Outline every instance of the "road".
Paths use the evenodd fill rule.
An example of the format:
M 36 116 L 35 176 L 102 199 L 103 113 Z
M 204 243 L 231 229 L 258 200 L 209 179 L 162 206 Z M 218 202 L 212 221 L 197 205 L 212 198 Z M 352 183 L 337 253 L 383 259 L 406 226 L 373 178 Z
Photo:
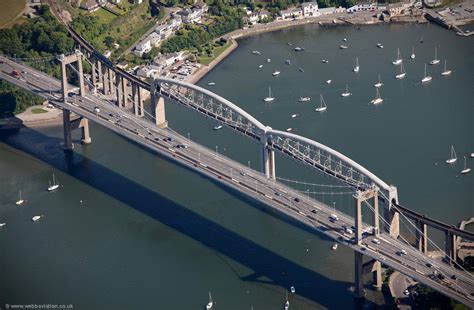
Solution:
M 398 299 L 400 303 L 398 305 L 399 309 L 407 310 L 411 310 L 411 296 L 404 293 L 411 286 L 417 283 L 405 275 L 396 271 L 391 275 L 389 284 L 391 293 L 393 297 Z
M 60 88 L 60 81 L 33 69 L 16 63 L 0 56 L 0 78 L 47 99 L 53 104 L 69 110 L 109 129 L 181 165 L 197 172 L 238 192 L 266 205 L 272 210 L 301 223 L 319 232 L 356 251 L 373 258 L 394 269 L 440 292 L 469 306 L 474 308 L 474 276 L 456 269 L 450 265 L 436 261 L 424 255 L 416 249 L 383 233 L 377 238 L 379 242 L 375 243 L 373 235 L 364 234 L 362 245 L 353 244 L 354 234 L 348 234 L 342 227 L 351 227 L 354 223 L 354 219 L 342 213 L 336 212 L 331 207 L 297 192 L 288 186 L 267 178 L 262 173 L 252 170 L 241 164 L 189 140 L 170 129 L 161 129 L 145 119 L 136 117 L 128 111 L 122 110 L 110 101 L 100 99 L 88 93 L 84 96 L 75 95 L 67 98 L 67 103 L 63 103 Z M 434 271 L 445 276 L 443 280 L 433 275 Z M 19 77 L 12 76 L 13 69 L 21 73 Z M 338 220 L 330 220 L 331 214 L 337 214 Z M 406 249 L 407 255 L 399 255 L 400 249 Z M 97 106 L 101 112 L 95 112 Z M 455 274 L 456 280 L 450 279 Z M 177 147 L 186 144 L 185 148 Z

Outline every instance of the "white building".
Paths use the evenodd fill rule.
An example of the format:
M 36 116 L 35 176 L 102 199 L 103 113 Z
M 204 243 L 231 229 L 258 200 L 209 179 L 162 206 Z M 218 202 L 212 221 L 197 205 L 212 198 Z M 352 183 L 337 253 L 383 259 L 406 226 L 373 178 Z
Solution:
M 152 32 L 146 39 L 150 41 L 150 45 L 153 47 L 155 47 L 159 46 L 160 43 L 162 38 L 161 35 L 157 34 L 156 32 Z
M 205 4 L 201 5 L 197 5 L 192 7 L 191 9 L 187 8 L 178 12 L 177 11 L 177 15 L 180 15 L 183 23 L 189 24 L 192 23 L 198 23 L 200 22 L 203 15 L 208 10 L 208 6 Z
M 324 15 L 337 13 L 336 12 L 336 7 L 329 7 L 325 8 L 320 8 L 319 11 L 320 15 Z
M 148 65 L 142 67 L 137 70 L 137 75 L 140 77 L 148 78 L 157 75 L 159 75 L 161 71 L 161 69 L 159 66 L 153 65 Z
M 252 13 L 249 17 L 249 20 L 251 24 L 255 24 L 260 21 L 264 19 L 269 17 L 270 15 L 270 13 L 266 10 L 260 10 L 262 11 Z
M 161 68 L 165 68 L 174 64 L 177 62 L 182 61 L 184 58 L 184 52 L 177 52 L 169 54 L 162 55 L 164 54 L 159 55 L 154 59 L 154 63 L 155 65 L 160 67 Z
M 291 9 L 281 10 L 279 14 L 282 20 L 290 19 L 299 18 L 303 16 L 303 12 L 301 8 L 289 8 Z
M 377 9 L 377 5 L 376 3 L 366 2 L 362 3 L 362 2 L 358 4 L 351 7 L 347 9 L 347 12 L 350 13 L 362 11 L 368 11 Z
M 319 15 L 318 6 L 317 2 L 306 2 L 301 5 L 302 9 L 303 16 L 306 17 L 310 17 L 317 16 Z
M 137 44 L 134 51 L 132 52 L 136 55 L 140 57 L 142 57 L 144 53 L 148 53 L 151 49 L 151 43 L 149 39 L 147 38 L 141 42 Z

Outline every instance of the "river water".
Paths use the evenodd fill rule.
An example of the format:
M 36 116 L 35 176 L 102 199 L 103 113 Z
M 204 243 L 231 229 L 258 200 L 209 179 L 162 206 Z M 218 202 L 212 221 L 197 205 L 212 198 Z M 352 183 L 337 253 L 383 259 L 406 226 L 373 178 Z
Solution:
M 23 130 L 2 136 L 0 146 L 0 221 L 8 224 L 0 230 L 0 280 L 0 303 L 73 304 L 76 309 L 203 309 L 210 290 L 219 309 L 276 309 L 284 307 L 285 291 L 295 285 L 296 293 L 289 296 L 291 309 L 345 308 L 371 308 L 384 303 L 382 294 L 369 291 L 367 301 L 361 305 L 355 302 L 350 294 L 353 277 L 353 254 L 343 247 L 331 252 L 331 241 L 271 212 L 265 208 L 198 175 L 163 159 L 99 126 L 91 125 L 93 144 L 84 147 L 77 143 L 73 156 L 64 155 L 61 148 L 62 127 Z M 474 214 L 474 174 L 460 175 L 464 155 L 474 152 L 473 97 L 474 44 L 471 38 L 461 38 L 434 25 L 392 25 L 361 27 L 325 27 L 309 25 L 243 39 L 237 50 L 221 63 L 199 83 L 206 88 L 210 81 L 217 83 L 211 89 L 239 105 L 267 125 L 280 129 L 293 128 L 293 132 L 312 138 L 342 152 L 366 167 L 387 182 L 397 185 L 401 203 L 422 213 L 452 224 Z M 257 145 L 225 129 L 212 131 L 214 124 L 168 103 L 167 116 L 172 128 L 255 169 L 259 168 L 259 151 Z M 277 155 L 277 176 L 294 180 L 330 184 L 328 180 Z M 329 204 L 335 202 L 339 211 L 351 212 L 352 202 L 349 195 L 330 194 L 331 189 L 307 185 L 299 189 L 322 193 L 313 195 Z M 433 58 L 435 45 L 443 64 L 445 57 L 454 74 L 441 78 L 442 65 L 427 67 L 434 80 L 428 85 L 420 85 L 425 63 Z M 398 81 L 393 77 L 399 68 L 391 64 L 398 47 L 401 51 L 407 74 L 406 80 Z M 384 84 L 380 90 L 384 103 L 376 107 L 368 103 L 376 95 L 374 86 L 379 73 Z M 51 194 L 45 191 L 53 172 L 61 184 L 60 191 Z M 444 164 L 453 143 L 459 158 L 455 165 Z M 314 112 L 321 92 L 329 108 L 323 113 Z M 272 104 L 262 103 L 270 85 L 277 100 Z M 20 207 L 15 206 L 19 189 L 27 203 Z M 347 83 L 353 96 L 346 98 L 339 96 Z M 38 214 L 46 215 L 38 223 L 31 223 L 31 217 Z M 309 103 L 297 103 L 299 96 L 312 96 Z M 356 56 L 360 64 L 360 73 L 352 73 Z M 416 60 L 407 59 L 413 46 L 416 54 Z M 338 49 L 346 37 L 348 49 Z M 306 49 L 297 53 L 291 49 L 298 45 Z M 280 77 L 271 77 L 274 70 L 281 70 Z M 252 55 L 252 50 L 260 50 L 261 56 Z M 474 169 L 474 160 L 468 158 L 468 164 Z M 381 41 L 384 49 L 374 46 Z M 288 58 L 292 65 L 283 64 Z

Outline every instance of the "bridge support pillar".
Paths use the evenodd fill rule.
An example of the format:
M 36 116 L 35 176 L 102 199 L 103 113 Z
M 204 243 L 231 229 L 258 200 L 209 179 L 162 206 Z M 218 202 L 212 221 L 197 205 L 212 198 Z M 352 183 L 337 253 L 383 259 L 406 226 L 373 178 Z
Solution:
M 96 64 L 94 59 L 92 59 L 91 66 L 91 78 L 92 86 L 95 87 L 97 86 L 96 80 L 97 80 Z
M 165 128 L 169 125 L 166 119 L 164 98 L 160 96 L 159 90 L 160 88 L 159 84 L 157 81 L 153 81 L 152 87 L 150 92 L 151 98 L 151 109 L 154 114 L 153 116 L 155 119 L 156 126 L 160 127 L 161 128 Z M 143 106 L 141 108 L 142 113 L 144 113 Z
M 72 151 L 74 147 L 73 143 L 72 142 L 72 129 L 70 117 L 70 111 L 66 109 L 63 109 L 63 121 L 64 139 L 64 143 L 63 147 L 64 151 Z
M 364 298 L 365 296 L 364 286 L 363 275 L 363 254 L 356 251 L 354 251 L 355 255 L 355 274 L 354 297 L 357 298 Z
M 445 231 L 445 261 L 450 264 L 453 264 L 454 261 L 456 261 L 457 255 L 457 243 L 456 236 L 451 232 L 453 231 L 447 230 L 449 231 Z
M 107 69 L 108 77 L 108 90 L 107 94 L 112 94 L 114 88 L 113 87 L 113 71 L 109 68 Z
M 122 107 L 127 107 L 127 100 L 128 102 L 127 93 L 127 81 L 122 75 L 121 79 L 121 83 L 122 97 Z
M 89 125 L 88 119 L 83 118 L 82 120 L 81 118 L 81 124 L 79 125 L 81 129 L 82 136 L 81 139 L 81 143 L 84 144 L 90 144 L 92 141 L 90 136 Z
M 121 78 L 119 74 L 115 73 L 115 89 L 116 101 L 116 105 L 119 107 L 121 107 L 121 101 L 120 90 Z
M 100 61 L 97 61 L 97 68 L 98 78 L 98 82 L 97 80 L 98 84 L 99 84 L 104 81 L 103 80 L 102 66 Z M 103 83 L 102 86 L 104 85 Z
M 132 94 L 133 110 L 135 115 L 138 116 L 143 117 L 144 115 L 144 109 L 142 97 L 142 93 L 141 95 L 142 90 L 139 86 L 134 83 L 132 83 Z
M 427 242 L 428 238 L 427 231 L 427 225 L 421 221 L 418 220 L 416 223 L 417 230 L 416 233 L 416 245 L 418 248 L 418 250 L 424 253 L 427 253 L 428 249 Z
M 355 244 L 361 245 L 363 231 L 362 213 L 362 203 L 368 200 L 373 199 L 374 217 L 373 229 L 372 234 L 378 237 L 379 231 L 379 221 L 378 198 L 378 189 L 374 187 L 363 192 L 359 192 L 353 197 L 356 199 L 355 222 L 354 227 L 355 225 Z
M 272 144 L 272 136 L 266 133 L 272 131 L 271 127 L 266 127 L 265 132 L 260 136 L 261 148 L 261 161 L 262 159 L 261 169 L 262 173 L 264 173 L 268 179 L 276 180 L 276 171 L 275 154 L 273 149 L 271 148 Z
M 381 264 L 379 261 L 375 261 L 373 264 L 372 271 L 373 282 L 373 286 L 377 291 L 381 291 L 382 287 L 382 269 Z
M 389 213 L 389 217 L 388 222 L 390 225 L 389 230 L 390 236 L 396 239 L 397 239 L 400 233 L 399 222 L 399 212 L 398 212 L 393 208 L 392 208 L 387 212 Z
M 85 94 L 85 87 L 83 71 L 82 59 L 82 55 L 83 55 L 80 51 L 76 51 L 75 56 L 76 54 L 76 60 L 78 64 L 79 85 L 80 91 L 80 96 L 84 96 Z

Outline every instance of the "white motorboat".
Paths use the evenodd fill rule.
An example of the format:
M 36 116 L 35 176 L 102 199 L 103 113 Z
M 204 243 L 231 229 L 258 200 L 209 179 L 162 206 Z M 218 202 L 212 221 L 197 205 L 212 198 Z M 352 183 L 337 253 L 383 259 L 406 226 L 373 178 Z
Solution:
M 414 50 L 414 47 L 412 47 L 412 53 L 410 57 L 411 59 L 415 59 L 416 57 Z
M 211 293 L 209 290 L 209 300 L 206 306 L 206 308 L 207 310 L 211 310 L 213 307 L 214 303 L 212 299 Z
M 212 128 L 215 130 L 223 129 L 221 128 L 224 126 L 221 125 L 217 125 Z
M 291 62 L 288 58 L 285 62 L 285 64 L 290 65 L 291 63 Z
M 356 65 L 353 70 L 353 72 L 358 73 L 360 68 L 359 67 L 358 56 L 356 59 Z
M 450 158 L 446 160 L 447 165 L 448 164 L 452 164 L 456 162 L 457 160 L 457 156 L 453 145 L 452 144 L 450 154 Z
M 266 61 L 268 62 L 266 63 L 270 63 L 271 61 L 271 59 L 269 57 Z
M 434 59 L 429 62 L 430 65 L 436 65 L 440 63 L 440 61 L 437 57 L 437 49 L 435 46 L 435 55 Z
M 273 97 L 272 96 L 271 91 L 271 87 L 269 87 L 269 92 L 268 96 L 263 99 L 265 103 L 266 102 L 272 102 L 276 99 Z
M 286 132 L 290 132 L 294 129 L 290 127 L 291 128 L 287 128 L 286 131 Z
M 347 39 L 345 38 L 342 39 L 344 40 L 342 41 L 347 42 Z
M 400 65 L 402 63 L 402 59 L 401 57 L 399 47 L 397 50 L 397 58 L 394 60 L 392 62 L 393 65 Z
M 348 87 L 348 86 L 346 83 L 346 88 L 345 92 L 341 93 L 342 98 L 343 97 L 347 97 L 353 95 L 349 92 Z
M 284 305 L 284 309 L 287 310 L 289 310 L 289 306 L 290 306 L 288 298 L 288 292 L 286 292 L 286 301 Z
M 262 68 L 264 66 L 262 64 L 258 66 L 258 68 Z
M 291 286 L 290 288 L 290 292 L 294 294 L 296 291 L 294 286 Z
M 375 85 L 374 83 L 374 87 L 378 88 L 384 85 L 383 84 L 381 81 L 381 79 L 380 74 L 378 77 L 378 81 Z
M 41 219 L 42 217 L 42 215 L 37 215 L 32 217 L 32 221 L 35 222 Z
M 380 95 L 379 88 L 376 88 L 376 96 L 372 101 L 371 99 L 371 103 L 375 105 L 379 104 L 383 102 L 383 100 Z
M 272 76 L 276 76 L 280 75 L 281 72 L 277 70 L 273 72 L 272 75 Z
M 304 50 L 304 48 L 298 47 L 298 46 L 294 48 L 294 51 L 300 51 Z
M 253 53 L 251 54 L 257 55 L 261 55 L 261 53 L 259 51 L 255 50 L 251 52 Z
M 217 84 L 214 82 L 210 82 L 206 85 L 210 86 L 214 86 Z
M 471 153 L 470 156 L 472 158 L 474 158 L 474 153 Z
M 332 82 L 332 80 L 330 79 L 326 81 L 326 84 L 331 84 Z
M 338 48 L 342 49 L 346 49 L 349 47 L 345 45 L 340 45 L 340 47 Z
M 470 172 L 471 170 L 472 169 L 467 167 L 466 156 L 464 156 L 464 167 L 462 171 L 461 170 L 461 174 L 466 174 Z
M 50 192 L 55 190 L 59 188 L 59 184 L 55 178 L 54 172 L 53 175 L 53 179 L 52 184 L 50 180 L 49 182 L 49 187 L 47 188 L 48 192 L 49 190 Z
M 329 63 L 329 61 L 325 59 L 322 59 L 322 63 L 327 63 L 325 64 Z
M 383 47 L 382 43 L 378 43 L 375 45 L 379 48 L 383 48 Z
M 19 200 L 14 203 L 19 206 L 20 205 L 22 205 L 25 201 L 26 200 L 22 199 L 21 191 L 19 191 Z
M 400 73 L 396 75 L 395 74 L 395 78 L 400 80 L 405 78 L 406 77 L 406 73 L 404 70 L 403 62 L 400 67 Z
M 322 93 L 320 96 L 320 107 L 315 108 L 315 111 L 318 112 L 322 112 L 326 110 L 327 108 L 327 106 L 325 102 Z
M 336 250 L 338 248 L 338 244 L 336 243 L 334 243 L 332 247 L 332 250 Z
M 311 100 L 311 97 L 300 97 L 298 101 L 301 102 L 307 102 Z
M 432 77 L 431 76 L 427 76 L 426 71 L 426 69 L 427 67 L 425 63 L 424 76 L 424 77 L 421 81 L 423 84 L 426 83 L 430 82 L 432 79 Z
M 288 46 L 292 46 L 292 43 L 288 42 L 287 43 Z
M 294 118 L 298 116 L 298 114 L 292 114 L 291 117 Z
M 452 71 L 447 69 L 447 60 L 445 60 L 444 69 L 444 71 L 440 74 L 443 76 L 447 76 L 451 74 L 452 72 Z
M 300 72 L 304 72 L 304 70 L 301 66 L 299 69 Z
M 6 223 L 0 223 L 0 227 L 2 227 L 6 226 Z

